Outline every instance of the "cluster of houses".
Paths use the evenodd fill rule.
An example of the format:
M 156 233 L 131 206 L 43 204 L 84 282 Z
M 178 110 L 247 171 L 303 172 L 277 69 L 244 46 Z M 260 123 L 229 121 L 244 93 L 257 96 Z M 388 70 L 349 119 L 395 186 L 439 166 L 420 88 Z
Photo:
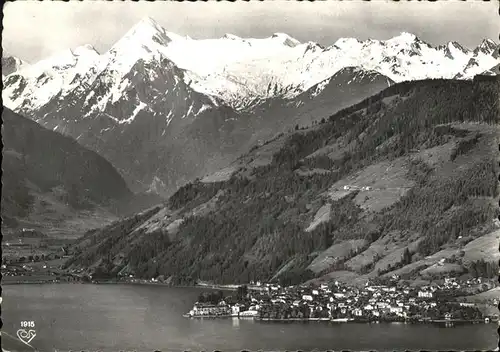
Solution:
M 222 316 L 233 317 L 248 317 L 264 320 L 282 320 L 295 319 L 345 321 L 405 321 L 418 320 L 423 321 L 431 319 L 437 320 L 484 319 L 473 303 L 453 302 L 453 308 L 449 308 L 449 303 L 438 298 L 440 290 L 457 289 L 462 285 L 453 279 L 447 279 L 444 284 L 420 287 L 374 285 L 368 284 L 362 288 L 350 287 L 337 282 L 331 285 L 323 284 L 318 287 L 306 287 L 302 286 L 286 287 L 270 284 L 259 285 L 249 290 L 245 298 L 237 302 L 231 297 L 226 297 L 216 304 L 197 303 L 187 316 L 196 317 L 218 317 Z M 467 314 L 461 314 L 460 310 L 467 310 Z M 498 320 L 498 317 L 488 317 L 488 319 Z
M 368 318 L 378 318 L 390 314 L 396 317 L 405 318 L 409 316 L 411 306 L 417 303 L 417 297 L 414 296 L 410 297 L 410 289 L 397 290 L 395 286 L 390 287 L 386 286 L 367 286 L 363 289 L 348 287 L 337 282 L 332 286 L 324 284 L 319 287 L 314 289 L 303 287 L 278 290 L 271 288 L 270 292 L 276 291 L 280 292 L 270 299 L 271 304 L 280 304 L 286 313 L 287 309 L 285 305 L 289 304 L 293 307 L 301 308 L 301 310 L 306 312 L 299 316 L 305 318 L 328 318 L 334 320 Z M 286 318 L 287 314 L 277 314 L 281 319 Z M 417 295 L 421 294 L 420 290 Z

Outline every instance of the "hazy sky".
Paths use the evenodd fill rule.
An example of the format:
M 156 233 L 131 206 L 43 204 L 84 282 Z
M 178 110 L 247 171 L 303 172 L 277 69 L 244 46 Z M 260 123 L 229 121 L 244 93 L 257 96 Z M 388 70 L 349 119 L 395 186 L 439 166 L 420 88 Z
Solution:
M 390 2 L 375 0 L 371 2 L 351 1 L 300 2 L 279 0 L 275 1 L 226 3 L 220 2 L 163 2 L 101 1 L 65 2 L 25 0 L 8 3 L 4 8 L 2 44 L 4 50 L 29 62 L 34 62 L 58 51 L 91 43 L 99 52 L 104 52 L 129 29 L 147 15 L 152 17 L 167 30 L 194 38 L 214 38 L 230 33 L 243 37 L 266 37 L 276 32 L 284 32 L 301 41 L 314 41 L 326 46 L 333 44 L 339 37 L 355 37 L 359 39 L 388 39 L 404 31 L 413 33 L 430 44 L 437 45 L 456 40 L 468 48 L 476 47 L 484 37 L 497 41 L 500 31 L 497 1 L 485 2 L 476 0 L 458 1 L 418 2 L 414 1 Z

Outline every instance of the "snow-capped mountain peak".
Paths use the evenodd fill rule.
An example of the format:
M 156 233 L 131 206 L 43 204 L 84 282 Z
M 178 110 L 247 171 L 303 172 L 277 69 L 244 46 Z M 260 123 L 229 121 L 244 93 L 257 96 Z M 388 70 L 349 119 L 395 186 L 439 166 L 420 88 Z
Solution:
M 293 47 L 297 46 L 301 44 L 300 41 L 299 41 L 284 33 L 275 33 L 269 38 L 276 40 L 277 40 L 281 43 L 289 47 Z
M 333 46 L 339 49 L 347 50 L 352 49 L 359 48 L 362 44 L 358 39 L 354 38 L 340 38 L 335 42 Z
M 401 32 L 400 34 L 390 39 L 383 41 L 372 40 L 364 41 L 365 45 L 377 45 L 377 43 L 380 43 L 387 47 L 395 47 L 408 49 L 419 50 L 423 44 L 424 47 L 429 45 L 423 41 L 413 33 L 405 32 Z
M 412 43 L 416 41 L 419 41 L 418 37 L 415 34 L 407 32 L 401 32 L 399 35 L 392 38 L 386 41 L 386 42 L 393 43 Z
M 139 46 L 148 48 L 152 44 L 164 46 L 171 42 L 172 38 L 168 34 L 163 27 L 162 27 L 149 17 L 146 17 L 130 29 L 109 51 L 118 51 L 129 48 L 130 49 L 135 49 Z
M 243 39 L 235 35 L 230 33 L 225 33 L 227 34 L 223 34 L 225 35 L 221 37 L 221 39 L 236 40 L 243 40 Z
M 73 50 L 73 54 L 78 56 L 91 55 L 100 55 L 98 51 L 91 45 L 89 44 L 85 44 Z
M 159 61 L 166 56 L 164 54 L 165 49 L 169 43 L 182 37 L 176 35 L 168 32 L 150 17 L 146 17 L 136 24 L 103 55 L 102 63 L 99 70 L 101 70 L 110 65 L 117 71 L 120 76 L 128 73 L 131 69 L 139 60 L 148 61 L 154 60 Z
M 491 55 L 497 49 L 498 45 L 493 41 L 489 39 L 484 39 L 482 42 L 474 51 L 475 54 L 482 53 L 487 55 Z
M 20 59 L 5 52 L 3 52 L 2 61 L 1 63 L 2 67 L 2 77 L 4 77 L 10 74 L 28 66 L 30 65 L 26 62 Z
M 160 25 L 152 18 L 148 16 L 140 20 L 132 29 L 136 30 L 139 28 L 149 28 L 153 30 L 154 31 L 161 32 L 165 32 L 165 29 Z
M 37 73 L 41 70 L 46 71 L 65 71 L 71 67 L 75 67 L 78 65 L 85 64 L 85 69 L 87 69 L 99 59 L 99 53 L 90 45 L 84 45 L 73 49 L 68 49 L 58 52 L 47 58 L 27 67 L 28 71 Z
M 170 43 L 174 41 L 187 41 L 192 40 L 188 37 L 184 37 L 171 32 L 166 31 L 163 27 L 150 17 L 146 17 L 133 26 L 121 39 L 112 46 L 108 53 L 113 54 L 118 54 L 121 56 L 131 55 L 136 58 L 138 55 L 157 54 L 163 52 L 168 45 Z
M 453 49 L 460 51 L 463 54 L 468 54 L 470 51 L 457 42 L 456 41 L 452 41 L 447 44 L 447 45 L 450 50 L 454 50 Z

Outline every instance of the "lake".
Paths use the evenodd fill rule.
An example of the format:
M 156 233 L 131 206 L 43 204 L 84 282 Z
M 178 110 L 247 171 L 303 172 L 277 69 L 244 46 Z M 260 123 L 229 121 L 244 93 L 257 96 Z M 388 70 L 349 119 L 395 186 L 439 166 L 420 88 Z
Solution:
M 202 290 L 194 288 L 174 288 L 156 285 L 24 284 L 24 285 L 3 285 L 2 319 L 4 324 L 3 332 L 15 337 L 21 321 L 34 321 L 37 336 L 30 343 L 39 351 L 98 351 L 117 351 L 121 350 L 152 351 L 156 349 L 164 351 L 212 351 L 218 349 L 223 351 L 258 350 L 343 350 L 490 350 L 496 348 L 498 337 L 495 324 L 478 324 L 449 327 L 429 325 L 393 324 L 386 323 L 374 324 L 337 324 L 316 322 L 302 323 L 270 323 L 233 319 L 203 320 L 189 319 L 181 316 L 190 310 Z

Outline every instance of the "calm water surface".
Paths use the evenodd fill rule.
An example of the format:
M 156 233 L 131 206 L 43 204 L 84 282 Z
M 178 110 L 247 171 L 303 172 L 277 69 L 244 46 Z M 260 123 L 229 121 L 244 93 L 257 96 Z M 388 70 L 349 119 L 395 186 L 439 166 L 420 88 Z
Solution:
M 3 331 L 14 337 L 21 321 L 35 321 L 37 334 L 30 344 L 41 351 L 95 350 L 108 351 L 130 350 L 151 351 L 158 349 L 165 351 L 211 351 L 218 349 L 223 351 L 258 350 L 322 350 L 331 349 L 370 350 L 489 350 L 496 348 L 498 337 L 495 324 L 480 324 L 459 326 L 451 328 L 428 325 L 388 324 L 333 324 L 313 322 L 307 323 L 261 323 L 250 320 L 225 319 L 213 320 L 199 320 L 183 318 L 182 315 L 190 310 L 201 290 L 193 288 L 174 288 L 150 285 L 92 285 L 74 284 L 38 285 L 3 285 L 2 319 L 4 323 Z

